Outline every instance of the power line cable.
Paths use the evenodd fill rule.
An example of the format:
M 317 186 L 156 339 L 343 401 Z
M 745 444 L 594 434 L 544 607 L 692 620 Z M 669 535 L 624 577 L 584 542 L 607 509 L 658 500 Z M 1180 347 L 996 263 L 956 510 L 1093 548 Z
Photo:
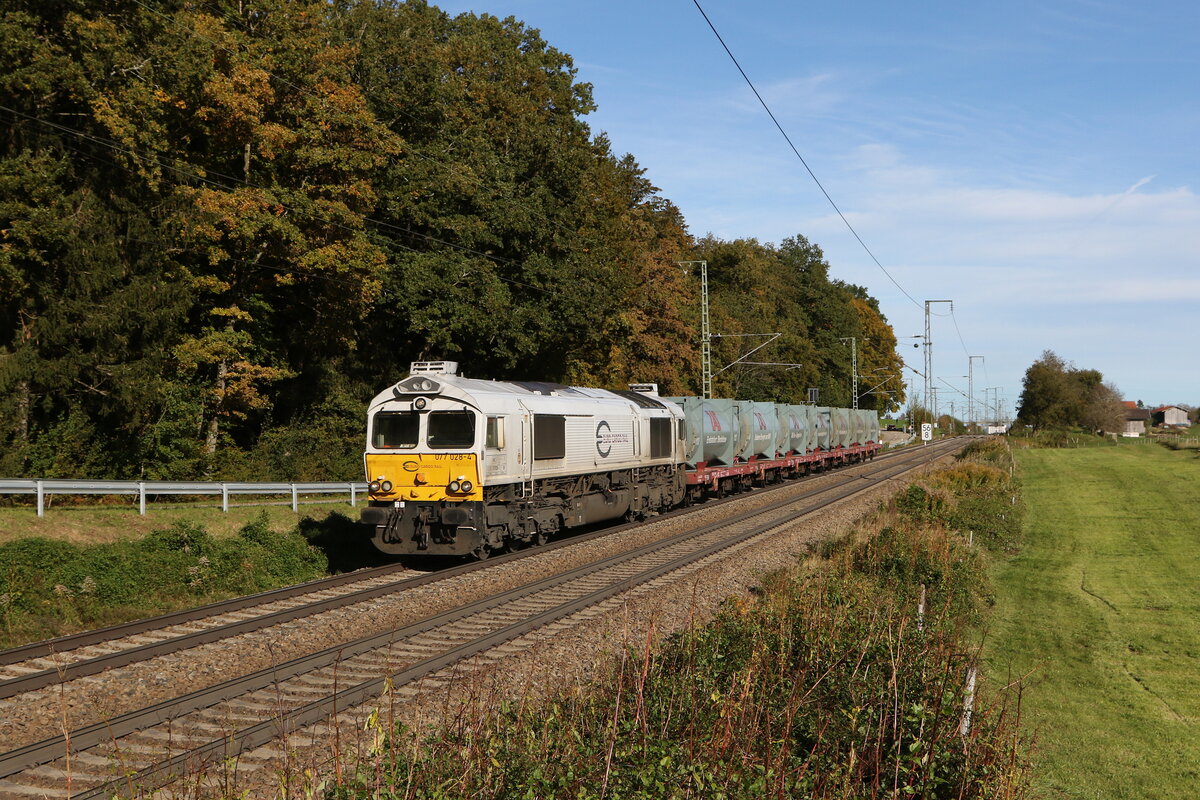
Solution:
M 698 0 L 693 0 L 695 5 L 735 66 L 791 149 L 821 192 L 866 253 L 876 265 L 901 292 L 918 308 L 923 307 L 891 274 L 881 263 L 854 228 L 812 170 L 740 64 L 700 4 Z
M 970 359 L 970 354 L 961 333 L 953 310 L 953 306 L 951 307 L 950 315 L 965 355 L 967 355 Z
M 940 377 L 936 377 L 936 381 L 937 380 L 949 388 L 953 390 L 963 397 L 969 400 L 970 398 L 968 394 L 959 388 L 949 383 L 944 379 Z

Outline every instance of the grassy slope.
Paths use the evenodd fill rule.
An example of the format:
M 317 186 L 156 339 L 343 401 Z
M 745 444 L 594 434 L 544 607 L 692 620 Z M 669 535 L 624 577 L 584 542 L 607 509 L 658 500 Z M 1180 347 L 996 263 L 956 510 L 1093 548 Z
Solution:
M 288 506 L 241 506 L 224 513 L 217 506 L 154 504 L 144 518 L 127 505 L 54 507 L 40 521 L 32 508 L 0 508 L 0 649 L 96 627 L 101 627 L 341 572 L 382 564 L 385 560 L 369 541 L 370 531 L 355 522 L 359 511 L 342 502 L 302 505 L 298 514 Z
M 222 512 L 218 500 L 200 504 L 148 503 L 146 516 L 138 515 L 136 499 L 124 498 L 112 505 L 66 504 L 52 505 L 40 519 L 32 507 L 0 507 L 0 544 L 29 536 L 40 536 L 81 545 L 89 545 L 142 537 L 151 531 L 170 527 L 180 521 L 201 526 L 216 537 L 232 536 L 244 525 L 266 513 L 269 526 L 274 529 L 289 528 L 306 516 L 321 520 L 334 512 L 356 519 L 365 502 L 360 495 L 357 508 L 351 508 L 347 500 L 301 504 L 298 515 L 289 505 L 231 505 L 230 512 Z M 238 498 L 241 503 L 255 503 L 255 499 Z
M 997 578 L 997 605 L 989 664 L 994 675 L 1032 673 L 1025 711 L 1039 732 L 1041 782 L 1051 796 L 1078 798 L 1192 798 L 1200 781 L 1200 523 L 1200 463 L 1194 455 L 1150 445 L 1126 447 L 1064 450 L 1024 450 L 1017 455 L 1023 473 L 1027 540 L 1023 553 L 1002 567 Z

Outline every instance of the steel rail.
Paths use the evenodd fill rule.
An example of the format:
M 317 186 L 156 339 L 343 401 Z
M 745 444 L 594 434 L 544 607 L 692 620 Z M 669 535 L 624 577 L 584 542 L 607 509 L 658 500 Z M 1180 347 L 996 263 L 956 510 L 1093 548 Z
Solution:
M 513 600 L 568 583 L 580 577 L 698 537 L 710 532 L 775 511 L 812 496 L 836 492 L 832 497 L 822 500 L 800 512 L 791 512 L 644 571 L 505 627 L 418 663 L 406 670 L 359 684 L 191 750 L 132 774 L 74 795 L 79 800 L 106 798 L 123 786 L 134 785 L 184 766 L 218 757 L 230 758 L 278 738 L 281 731 L 291 731 L 324 721 L 338 710 L 360 705 L 383 694 L 388 688 L 405 685 L 452 664 L 498 646 L 539 628 L 720 552 L 742 542 L 789 523 L 832 503 L 858 493 L 863 488 L 843 485 L 809 493 L 805 498 L 791 498 L 689 531 L 626 553 L 602 559 L 558 576 L 554 576 L 473 604 L 479 609 L 470 613 L 450 612 L 457 619 L 495 608 Z M 891 466 L 880 481 L 909 471 L 911 464 L 907 461 Z M 927 459 L 912 458 L 919 463 Z
M 517 559 L 528 557 L 631 528 L 641 523 L 626 523 L 585 534 L 568 537 L 541 547 L 503 555 L 484 562 L 472 562 L 425 575 L 365 589 L 239 621 L 130 648 L 0 681 L 0 699 L 9 697 L 162 655 L 383 596 L 400 587 L 413 588 Z M 7 665 L 202 619 L 222 615 L 258 605 L 277 602 L 404 570 L 403 564 L 388 564 L 380 567 L 339 575 L 145 619 L 24 645 L 0 652 L 0 665 Z M 654 518 L 661 519 L 693 512 L 694 508 L 680 508 Z M 708 508 L 745 497 L 737 494 L 705 504 Z M 794 483 L 783 483 L 766 489 L 772 491 L 793 487 Z M 879 456 L 889 461 L 905 451 L 900 451 Z
M 26 644 L 0 651 L 0 666 L 65 652 L 82 647 L 237 611 L 258 605 L 263 605 L 376 577 L 404 569 L 402 564 L 393 563 L 387 565 L 345 573 L 266 591 L 156 616 Z
M 614 565 L 624 563 L 722 529 L 824 495 L 831 495 L 800 512 L 795 511 L 740 535 L 718 549 L 793 520 L 823 506 L 861 491 L 861 485 L 853 481 L 784 499 L 586 565 L 423 620 L 401 629 L 333 647 L 280 665 L 73 732 L 69 740 L 74 751 L 83 750 L 195 710 L 210 707 L 222 701 L 390 644 L 539 592 L 577 580 Z M 240 742 L 238 753 L 278 736 L 282 725 L 307 725 L 328 714 L 330 708 L 357 704 L 381 693 L 384 679 L 367 682 L 235 734 Z M 0 777 L 64 756 L 67 737 L 55 737 L 0 756 Z M 420 676 L 471 654 L 459 647 L 391 677 L 393 686 L 414 679 L 409 674 Z M 138 773 L 138 780 L 181 765 L 183 761 L 225 748 L 231 741 L 227 738 L 179 755 L 169 763 L 154 765 Z M 880 476 L 859 476 L 877 482 L 904 472 L 933 452 L 911 453 L 896 466 L 889 463 L 879 470 Z M 505 641 L 542 625 L 548 617 L 544 614 L 507 628 Z M 494 645 L 495 633 L 464 646 L 477 652 Z M 629 578 L 601 591 L 607 598 L 638 582 Z M 693 554 L 675 560 L 683 564 L 706 556 Z M 600 601 L 593 598 L 579 608 Z

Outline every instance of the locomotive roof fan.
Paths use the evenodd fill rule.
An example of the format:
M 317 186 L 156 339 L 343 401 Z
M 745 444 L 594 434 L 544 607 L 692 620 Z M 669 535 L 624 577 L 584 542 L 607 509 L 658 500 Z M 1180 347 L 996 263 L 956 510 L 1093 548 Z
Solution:
M 424 374 L 435 375 L 448 375 L 452 376 L 457 375 L 458 361 L 437 361 L 411 362 L 410 367 L 410 375 Z

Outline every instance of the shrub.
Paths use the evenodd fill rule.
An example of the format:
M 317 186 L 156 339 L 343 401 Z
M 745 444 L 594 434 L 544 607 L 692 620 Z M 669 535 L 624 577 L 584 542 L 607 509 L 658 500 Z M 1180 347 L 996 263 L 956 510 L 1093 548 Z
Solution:
M 323 554 L 296 531 L 280 532 L 269 530 L 265 515 L 243 527 L 237 537 L 216 539 L 199 526 L 183 523 L 151 533 L 141 539 L 85 547 L 33 536 L 0 545 L 0 594 L 9 597 L 6 607 L 7 643 L 58 635 L 76 627 L 100 627 L 115 618 L 143 616 L 233 595 L 251 593 L 326 575 L 328 564 Z

